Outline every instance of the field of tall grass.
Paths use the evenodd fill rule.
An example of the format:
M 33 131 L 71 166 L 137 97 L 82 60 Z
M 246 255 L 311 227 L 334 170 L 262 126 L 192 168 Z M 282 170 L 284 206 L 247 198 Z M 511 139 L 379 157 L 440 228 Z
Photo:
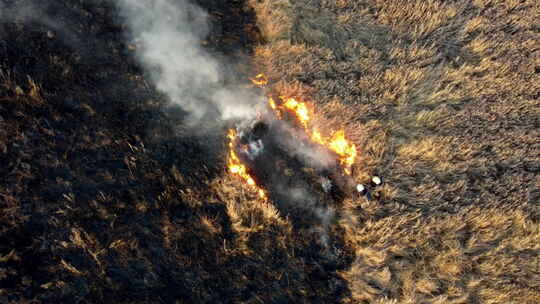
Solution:
M 329 208 L 293 217 L 271 200 L 265 200 L 226 170 L 226 128 L 206 133 L 194 132 L 183 122 L 183 110 L 168 106 L 133 59 L 134 46 L 125 41 L 125 25 L 119 23 L 114 6 L 109 0 L 59 1 L 34 5 L 48 17 L 45 22 L 23 16 L 0 21 L 0 303 L 536 303 L 540 300 L 540 2 L 534 0 L 320 1 L 298 0 L 195 1 L 209 13 L 212 30 L 203 44 L 215 56 L 227 60 L 236 79 L 246 79 L 262 72 L 269 78 L 268 92 L 303 99 L 314 105 L 316 120 L 329 128 L 343 128 L 359 150 L 354 179 L 367 184 L 372 175 L 382 176 L 384 183 L 376 192 L 376 200 L 352 196 Z M 1 0 L 0 10 L 18 1 Z
M 386 178 L 381 200 L 375 202 L 349 201 L 345 206 L 349 216 L 338 223 L 345 231 L 345 243 L 354 250 L 355 260 L 348 269 L 339 272 L 346 280 L 352 296 L 344 302 L 389 303 L 537 303 L 540 299 L 539 253 L 540 247 L 539 219 L 540 57 L 540 3 L 533 1 L 252 1 L 265 42 L 255 49 L 254 62 L 272 79 L 277 90 L 310 98 L 326 117 L 338 124 L 344 123 L 360 148 L 358 180 L 366 180 L 373 172 Z M 359 203 L 366 214 L 361 218 L 352 211 Z

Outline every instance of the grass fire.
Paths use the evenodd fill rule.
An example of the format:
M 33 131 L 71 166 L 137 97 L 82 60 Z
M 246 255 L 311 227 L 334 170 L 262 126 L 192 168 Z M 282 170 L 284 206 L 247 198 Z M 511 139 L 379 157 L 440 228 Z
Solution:
M 540 127 L 540 45 L 539 40 L 540 0 L 403 0 L 322 1 L 300 0 L 104 0 L 78 1 L 0 0 L 0 304 L 30 303 L 226 303 L 457 304 L 540 304 Z
M 280 96 L 276 98 L 268 96 L 268 105 L 258 112 L 254 121 L 243 121 L 238 123 L 236 128 L 230 129 L 228 133 L 229 148 L 228 167 L 231 173 L 237 175 L 249 186 L 259 193 L 260 197 L 266 199 L 266 191 L 261 188 L 270 174 L 281 174 L 275 168 L 279 167 L 278 162 L 293 162 L 293 170 L 297 171 L 310 166 L 320 177 L 319 183 L 325 193 L 333 187 L 340 187 L 339 191 L 343 194 L 347 191 L 342 183 L 336 182 L 336 175 L 341 180 L 348 177 L 350 186 L 355 182 L 349 177 L 357 155 L 356 146 L 345 138 L 345 131 L 341 129 L 336 131 L 329 131 L 329 136 L 323 136 L 313 122 L 313 113 L 307 103 L 292 97 Z M 269 80 L 263 74 L 259 74 L 251 81 L 258 86 L 265 86 Z M 261 162 L 277 166 L 267 172 L 261 172 Z

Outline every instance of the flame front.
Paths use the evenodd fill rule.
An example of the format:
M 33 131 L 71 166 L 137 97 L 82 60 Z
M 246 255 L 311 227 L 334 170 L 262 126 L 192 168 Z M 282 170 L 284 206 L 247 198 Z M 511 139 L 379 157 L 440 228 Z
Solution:
M 312 115 L 306 102 L 300 101 L 294 98 L 279 96 L 281 103 L 278 105 L 274 99 L 270 97 L 268 101 L 270 108 L 273 109 L 277 117 L 281 119 L 283 111 L 290 112 L 306 131 L 312 141 L 324 146 L 338 155 L 340 163 L 343 167 L 344 171 L 347 175 L 351 175 L 351 168 L 356 159 L 357 151 L 355 144 L 347 140 L 345 134 L 345 130 L 341 129 L 330 133 L 333 135 L 325 137 L 316 127 L 311 126 L 311 117 Z
M 229 144 L 229 152 L 228 163 L 227 165 L 230 172 L 241 177 L 248 185 L 256 189 L 258 193 L 261 198 L 266 198 L 266 194 L 264 190 L 258 187 L 254 180 L 248 172 L 246 165 L 243 164 L 237 155 L 234 148 L 235 147 L 237 135 L 234 129 L 230 129 L 228 134 Z
M 268 78 L 263 74 L 259 74 L 255 76 L 256 77 L 249 79 L 253 82 L 252 83 L 258 86 L 265 86 L 268 82 Z
M 268 105 L 275 114 L 277 119 L 281 119 L 293 116 L 297 123 L 302 126 L 311 140 L 312 141 L 325 147 L 338 155 L 340 164 L 347 175 L 351 175 L 351 167 L 356 160 L 357 152 L 355 144 L 347 140 L 343 129 L 331 132 L 329 136 L 323 135 L 313 124 L 311 120 L 312 116 L 311 110 L 307 103 L 296 99 L 292 97 L 279 96 L 279 100 L 268 96 Z M 234 129 L 230 129 L 228 133 L 229 144 L 228 169 L 232 174 L 240 176 L 244 182 L 248 184 L 252 189 L 256 190 L 261 198 L 267 199 L 266 192 L 258 186 L 253 178 L 248 172 L 247 167 L 238 156 L 235 148 L 237 144 L 237 134 Z M 264 74 L 260 74 L 251 79 L 253 84 L 259 86 L 265 86 L 268 82 L 267 78 Z M 291 115 L 285 115 L 286 112 Z
M 310 120 L 309 111 L 307 106 L 306 103 L 302 102 L 298 102 L 296 99 L 292 98 L 283 98 L 285 101 L 283 105 L 286 108 L 293 112 L 304 128 L 308 128 L 308 123 Z
M 348 142 L 345 137 L 345 133 L 344 130 L 340 130 L 335 132 L 331 138 L 329 144 L 328 142 L 328 147 L 340 156 L 340 162 L 344 166 L 346 174 L 350 174 L 350 168 L 354 163 L 357 155 L 356 146 L 352 143 Z

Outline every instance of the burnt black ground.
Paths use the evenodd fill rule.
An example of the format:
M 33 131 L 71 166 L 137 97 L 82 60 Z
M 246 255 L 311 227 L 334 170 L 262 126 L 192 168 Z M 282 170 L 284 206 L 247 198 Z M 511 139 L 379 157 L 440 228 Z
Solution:
M 237 127 L 238 138 L 235 145 L 235 153 L 247 167 L 247 171 L 259 187 L 265 190 L 266 194 L 282 215 L 291 217 L 296 227 L 304 225 L 310 226 L 317 225 L 317 212 L 331 209 L 339 212 L 344 199 L 358 196 L 354 189 L 355 185 L 352 177 L 344 174 L 344 170 L 339 161 L 339 156 L 327 148 L 312 141 L 306 133 L 302 126 L 296 121 L 296 117 L 286 111 L 280 111 L 282 118 L 278 118 L 270 109 L 268 113 L 248 124 Z M 262 149 L 258 152 L 249 151 L 249 145 L 260 142 Z M 325 191 L 321 184 L 324 177 L 331 183 L 330 189 Z
M 240 253 L 225 255 L 223 241 L 234 240 L 235 236 L 223 203 L 206 203 L 209 180 L 224 173 L 224 129 L 196 136 L 182 125 L 183 111 L 170 107 L 145 80 L 142 70 L 135 64 L 111 1 L 91 1 L 2 1 L 7 6 L 32 3 L 47 15 L 57 26 L 38 20 L 6 19 L 0 26 L 0 60 L 3 77 L 0 89 L 0 206 L 0 303 L 21 303 L 25 301 L 48 303 L 216 303 L 255 302 L 262 298 L 272 303 L 327 303 L 337 301 L 348 292 L 346 284 L 335 272 L 350 264 L 350 259 L 327 258 L 317 245 L 292 244 L 298 257 L 293 266 L 284 249 L 274 248 L 256 258 Z M 242 1 L 204 1 L 198 3 L 209 12 L 213 26 L 207 45 L 208 50 L 225 61 L 243 63 L 231 69 L 231 75 L 239 78 L 250 68 L 245 66 L 258 37 L 253 14 Z M 198 225 L 200 217 L 215 218 L 221 230 L 212 235 Z M 28 79 L 41 86 L 38 97 L 31 94 L 32 86 Z M 275 279 L 273 272 L 286 273 L 281 281 Z M 182 196 L 186 191 L 196 193 L 192 196 Z

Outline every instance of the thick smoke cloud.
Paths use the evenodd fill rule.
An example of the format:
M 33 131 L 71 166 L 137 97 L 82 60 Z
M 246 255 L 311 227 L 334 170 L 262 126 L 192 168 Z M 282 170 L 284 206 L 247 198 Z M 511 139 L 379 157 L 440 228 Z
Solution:
M 200 8 L 184 0 L 118 0 L 118 4 L 121 16 L 124 17 L 129 28 L 130 40 L 136 47 L 136 57 L 149 75 L 156 88 L 168 98 L 171 103 L 181 106 L 188 114 L 191 122 L 200 122 L 211 114 L 217 113 L 221 119 L 246 118 L 253 116 L 257 113 L 252 107 L 262 99 L 242 90 L 226 88 L 223 84 L 223 65 L 200 46 L 202 41 L 210 31 L 207 13 Z

